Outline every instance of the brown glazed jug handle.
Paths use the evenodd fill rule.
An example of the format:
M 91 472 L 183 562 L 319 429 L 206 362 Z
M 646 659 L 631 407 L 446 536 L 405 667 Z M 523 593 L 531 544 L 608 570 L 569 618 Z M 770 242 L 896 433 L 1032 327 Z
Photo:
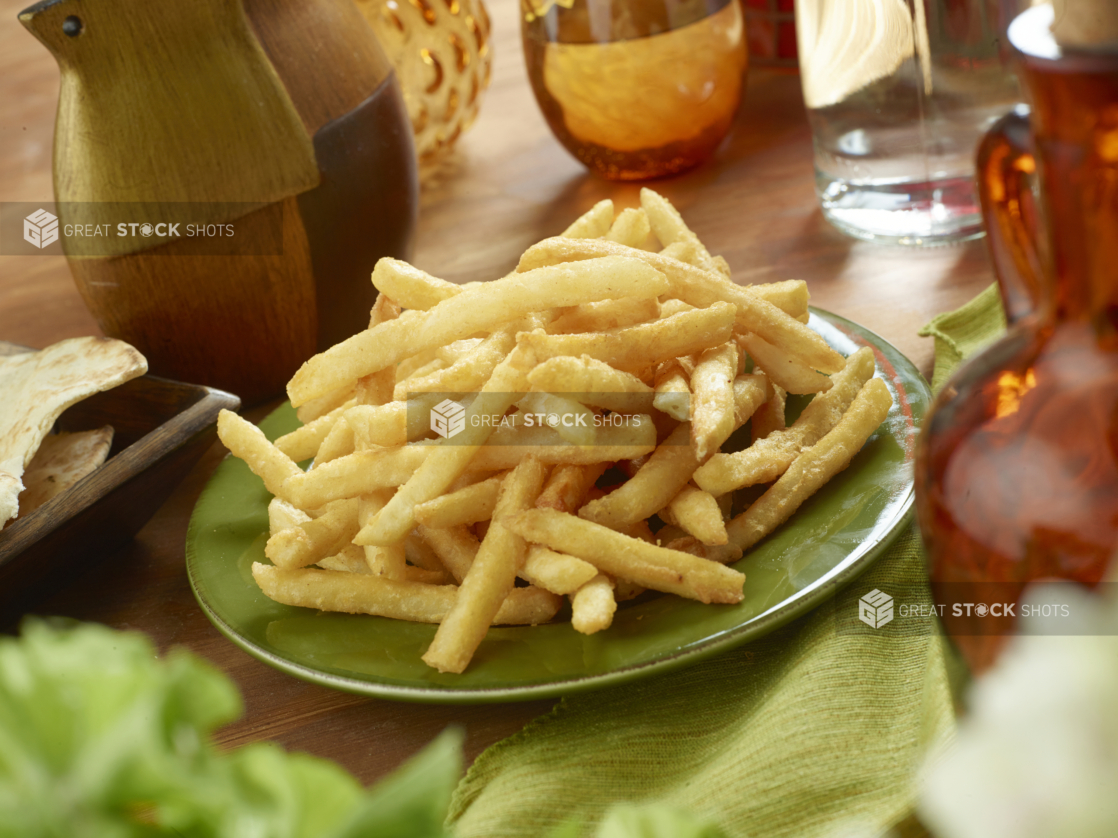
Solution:
M 978 190 L 982 206 L 988 241 L 1008 321 L 1012 323 L 1035 310 L 1039 305 L 1042 286 L 1042 275 L 1038 251 L 1036 208 L 1028 178 L 1037 170 L 1033 153 L 1028 108 L 1019 106 L 993 125 L 979 146 L 977 165 Z

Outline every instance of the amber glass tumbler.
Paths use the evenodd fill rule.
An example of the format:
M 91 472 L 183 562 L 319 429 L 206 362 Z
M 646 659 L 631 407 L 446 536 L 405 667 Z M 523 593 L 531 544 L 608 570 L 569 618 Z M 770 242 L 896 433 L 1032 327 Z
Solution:
M 710 157 L 729 130 L 741 99 L 747 56 L 743 19 L 736 0 L 563 0 L 522 0 L 522 33 L 527 67 L 536 100 L 558 140 L 594 173 L 610 179 L 633 180 L 669 175 L 693 167 Z

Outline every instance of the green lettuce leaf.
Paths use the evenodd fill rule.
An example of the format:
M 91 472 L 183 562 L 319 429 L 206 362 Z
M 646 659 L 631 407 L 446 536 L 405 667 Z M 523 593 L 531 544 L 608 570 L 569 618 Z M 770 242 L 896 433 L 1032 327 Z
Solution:
M 0 638 L 0 838 L 147 838 L 152 835 L 185 838 L 362 838 L 366 836 L 441 836 L 449 795 L 461 771 L 461 735 L 448 732 L 396 774 L 368 791 L 337 764 L 263 743 L 222 754 L 212 745 L 212 732 L 242 714 L 242 703 L 234 685 L 209 663 L 181 649 L 160 660 L 147 637 L 90 624 L 64 626 L 28 621 L 20 639 Z

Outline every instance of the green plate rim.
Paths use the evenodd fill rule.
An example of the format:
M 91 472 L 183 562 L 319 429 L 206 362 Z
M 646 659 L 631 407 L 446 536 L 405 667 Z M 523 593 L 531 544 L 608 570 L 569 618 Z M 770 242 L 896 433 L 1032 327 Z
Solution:
M 289 660 L 247 639 L 208 603 L 201 593 L 196 566 L 201 559 L 195 546 L 201 524 L 197 515 L 201 501 L 217 474 L 216 469 L 195 504 L 186 536 L 186 565 L 190 586 L 205 615 L 224 636 L 248 654 L 266 664 L 302 680 L 359 695 L 406 702 L 442 704 L 482 704 L 516 702 L 545 699 L 602 688 L 680 669 L 758 638 L 782 626 L 828 600 L 873 565 L 903 531 L 912 514 L 915 492 L 913 475 L 909 473 L 906 490 L 884 531 L 876 538 L 860 543 L 846 558 L 857 553 L 856 559 L 746 622 L 674 652 L 640 663 L 623 666 L 601 673 L 521 686 L 453 688 L 435 685 L 416 687 L 358 677 L 344 677 Z M 897 440 L 907 453 L 905 462 L 911 465 L 916 432 L 931 397 L 929 385 L 909 359 L 880 335 L 841 316 L 811 306 L 812 322 L 818 317 L 855 342 L 871 346 L 875 352 L 876 375 L 888 374 L 896 391 L 902 396 L 902 410 L 911 424 L 912 440 Z M 922 401 L 925 409 L 913 411 L 913 402 Z M 897 371 L 897 366 L 903 370 L 904 378 Z

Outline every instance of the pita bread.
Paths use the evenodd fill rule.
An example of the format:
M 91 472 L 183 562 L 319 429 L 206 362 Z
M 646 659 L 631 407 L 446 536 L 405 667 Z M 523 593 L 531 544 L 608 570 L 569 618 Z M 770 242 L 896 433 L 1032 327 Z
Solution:
M 95 470 L 107 459 L 111 446 L 114 433 L 112 426 L 106 426 L 97 430 L 49 435 L 45 438 L 24 473 L 22 480 L 26 488 L 19 497 L 19 516 L 29 514 Z
M 104 338 L 86 337 L 64 340 L 38 352 L 0 357 L 0 526 L 15 516 L 18 510 L 18 496 L 24 488 L 21 479 L 26 467 L 62 412 L 75 403 L 95 393 L 109 389 L 146 372 L 147 362 L 139 352 L 124 342 Z

